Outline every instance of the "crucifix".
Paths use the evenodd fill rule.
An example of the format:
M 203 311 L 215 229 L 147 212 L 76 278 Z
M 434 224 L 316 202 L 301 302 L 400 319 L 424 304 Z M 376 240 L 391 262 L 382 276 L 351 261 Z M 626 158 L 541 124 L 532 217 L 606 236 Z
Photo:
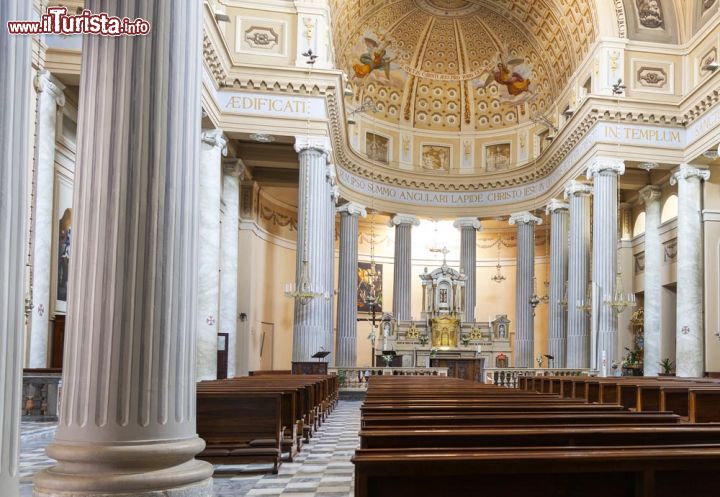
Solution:
M 449 252 L 450 252 L 448 248 L 445 246 L 441 249 L 433 248 L 429 250 L 432 252 L 438 252 L 443 254 L 443 266 L 447 265 L 446 264 L 446 257 Z

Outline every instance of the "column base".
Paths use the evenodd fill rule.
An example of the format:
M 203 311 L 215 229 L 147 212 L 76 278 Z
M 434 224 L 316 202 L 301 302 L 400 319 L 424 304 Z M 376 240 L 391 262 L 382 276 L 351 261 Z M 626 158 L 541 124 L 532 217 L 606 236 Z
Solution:
M 71 443 L 57 441 L 48 447 L 47 454 L 59 462 L 56 466 L 42 471 L 35 476 L 33 493 L 35 497 L 213 497 L 212 468 L 209 463 L 193 459 L 203 448 L 205 443 L 200 438 L 170 442 L 117 445 L 98 445 Z

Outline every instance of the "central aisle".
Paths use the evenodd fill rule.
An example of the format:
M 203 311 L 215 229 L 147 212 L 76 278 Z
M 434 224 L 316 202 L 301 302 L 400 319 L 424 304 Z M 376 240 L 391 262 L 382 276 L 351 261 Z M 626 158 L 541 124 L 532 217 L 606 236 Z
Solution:
M 353 495 L 353 465 L 350 461 L 359 442 L 360 416 L 361 402 L 340 400 L 335 410 L 311 440 L 309 444 L 305 444 L 293 463 L 282 462 L 278 475 L 238 475 L 231 473 L 223 474 L 224 466 L 218 466 L 215 476 L 215 497 L 229 497 L 289 495 L 296 497 L 348 497 Z

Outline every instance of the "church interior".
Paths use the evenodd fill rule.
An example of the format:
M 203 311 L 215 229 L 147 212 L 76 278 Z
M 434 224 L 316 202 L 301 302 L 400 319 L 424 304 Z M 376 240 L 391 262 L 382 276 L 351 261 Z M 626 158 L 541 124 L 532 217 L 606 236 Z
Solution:
M 0 497 L 234 497 L 265 495 L 362 497 L 499 494 L 533 496 L 716 496 L 720 481 L 720 245 L 720 0 L 704 0 L 0 0 Z M 10 27 L 16 21 L 39 22 L 55 8 L 77 17 L 100 13 L 150 25 L 146 34 L 16 34 Z

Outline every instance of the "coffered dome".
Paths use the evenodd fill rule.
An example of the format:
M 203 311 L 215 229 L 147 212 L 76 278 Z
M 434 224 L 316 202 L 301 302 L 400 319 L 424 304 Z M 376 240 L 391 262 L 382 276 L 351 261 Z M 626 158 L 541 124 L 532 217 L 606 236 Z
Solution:
M 354 93 L 346 102 L 349 111 L 360 108 L 365 115 L 387 122 L 415 128 L 453 132 L 491 130 L 515 125 L 527 118 L 526 113 L 542 112 L 550 107 L 595 37 L 592 0 L 338 0 L 333 0 L 334 32 L 338 67 L 345 70 Z

